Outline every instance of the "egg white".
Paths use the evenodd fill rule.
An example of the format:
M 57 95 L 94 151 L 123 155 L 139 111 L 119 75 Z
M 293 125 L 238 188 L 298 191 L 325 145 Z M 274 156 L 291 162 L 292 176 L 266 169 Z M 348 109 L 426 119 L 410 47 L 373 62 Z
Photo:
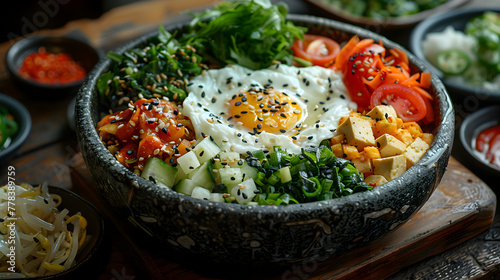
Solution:
M 348 116 L 351 110 L 356 108 L 356 104 L 350 100 L 340 74 L 333 70 L 317 66 L 300 68 L 277 64 L 266 69 L 254 71 L 237 65 L 231 65 L 224 68 L 209 70 L 191 80 L 187 87 L 189 93 L 180 109 L 183 114 L 190 118 L 198 138 L 208 135 L 212 136 L 217 144 L 224 150 L 242 153 L 253 151 L 265 148 L 270 149 L 274 146 L 278 145 L 292 153 L 299 153 L 302 147 L 311 146 L 318 146 L 321 141 L 332 137 L 341 117 Z M 275 133 L 263 132 L 256 134 L 229 117 L 229 101 L 236 94 L 255 88 L 263 88 L 270 86 L 294 99 L 301 108 L 302 115 L 295 129 L 282 133 Z

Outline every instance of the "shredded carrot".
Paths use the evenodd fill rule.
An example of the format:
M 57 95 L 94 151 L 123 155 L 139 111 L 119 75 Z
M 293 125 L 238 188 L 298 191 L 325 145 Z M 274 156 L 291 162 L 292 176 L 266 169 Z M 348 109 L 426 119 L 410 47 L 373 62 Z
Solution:
M 413 86 L 415 87 L 412 87 L 415 91 L 419 93 L 421 96 L 430 100 L 434 100 L 431 94 L 429 93 L 425 90 L 418 86 Z
M 347 63 L 350 57 L 352 52 L 356 46 L 359 42 L 359 37 L 355 34 L 341 50 L 338 55 L 335 61 L 334 67 L 338 70 L 344 72 L 345 68 L 347 67 Z
M 427 72 L 422 72 L 420 78 L 420 83 L 421 87 L 426 89 L 431 87 L 431 73 Z
M 420 86 L 420 84 L 417 80 L 419 79 L 420 75 L 420 73 L 415 73 L 407 79 L 401 83 L 402 85 L 409 86 Z

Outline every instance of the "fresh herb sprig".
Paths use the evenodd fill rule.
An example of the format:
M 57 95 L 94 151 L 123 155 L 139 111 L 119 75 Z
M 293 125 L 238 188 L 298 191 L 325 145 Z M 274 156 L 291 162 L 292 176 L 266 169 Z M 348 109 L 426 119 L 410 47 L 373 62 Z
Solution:
M 230 2 L 223 2 L 208 11 L 193 15 L 188 31 L 184 33 L 180 39 L 181 42 L 195 46 L 203 56 L 209 57 L 223 66 L 227 64 L 238 64 L 245 67 L 256 70 L 265 68 L 278 61 L 290 65 L 293 59 L 291 47 L 294 41 L 302 39 L 307 28 L 296 26 L 290 21 L 286 21 L 287 7 L 283 5 L 272 5 L 269 0 L 238 0 Z
M 254 152 L 246 159 L 248 164 L 258 169 L 259 172 L 254 180 L 258 188 L 260 193 L 254 200 L 263 205 L 269 205 L 292 204 L 326 200 L 346 196 L 358 192 L 369 190 L 373 188 L 365 183 L 362 177 L 350 161 L 336 157 L 328 145 L 323 145 L 314 149 L 314 147 L 303 149 L 300 154 L 288 154 L 279 147 L 275 147 L 274 150 L 267 155 L 261 151 Z M 291 177 L 284 184 L 281 179 L 283 168 L 287 168 Z
M 150 37 L 143 46 L 127 50 L 121 54 L 113 52 L 108 52 L 107 57 L 115 62 L 109 71 L 101 75 L 97 84 L 101 103 L 110 106 L 113 111 L 127 106 L 128 100 L 136 101 L 141 95 L 145 98 L 162 97 L 164 96 L 175 102 L 182 102 L 187 95 L 186 86 L 189 77 L 199 75 L 203 70 L 202 58 L 197 54 L 195 49 L 185 44 L 181 44 L 175 40 L 173 35 L 160 26 L 158 35 Z

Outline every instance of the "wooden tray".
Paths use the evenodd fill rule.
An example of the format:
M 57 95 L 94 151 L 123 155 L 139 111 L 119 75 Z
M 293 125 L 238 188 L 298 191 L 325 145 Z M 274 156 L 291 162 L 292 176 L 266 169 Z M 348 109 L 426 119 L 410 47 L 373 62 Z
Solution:
M 88 171 L 84 165 L 71 167 L 73 185 L 77 192 L 88 192 L 112 223 L 115 236 L 120 239 L 119 243 L 126 244 L 122 249 L 128 257 L 134 260 L 136 270 L 150 279 L 234 279 L 235 275 L 240 279 L 364 279 L 380 279 L 385 278 L 408 266 L 426 258 L 443 252 L 489 229 L 493 221 L 496 207 L 496 197 L 490 188 L 452 157 L 441 183 L 425 205 L 414 217 L 399 229 L 377 240 L 368 246 L 358 249 L 339 259 L 328 259 L 319 263 L 309 262 L 295 264 L 288 267 L 279 267 L 270 269 L 215 265 L 177 256 L 164 248 L 160 248 L 144 234 L 127 222 L 116 218 L 117 214 L 109 208 L 107 202 L 98 194 L 98 190 L 92 182 Z

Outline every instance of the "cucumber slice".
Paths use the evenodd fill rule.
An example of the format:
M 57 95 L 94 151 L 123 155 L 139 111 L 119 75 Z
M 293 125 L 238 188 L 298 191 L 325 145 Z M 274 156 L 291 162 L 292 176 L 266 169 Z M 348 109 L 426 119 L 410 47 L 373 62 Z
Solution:
M 258 173 L 258 171 L 256 168 L 249 166 L 245 160 L 244 162 L 240 169 L 243 174 L 242 180 L 245 180 L 250 178 L 255 179 Z
M 240 168 L 221 168 L 223 169 L 219 169 L 217 173 L 220 179 L 220 183 L 226 185 L 229 191 L 232 187 L 233 187 L 242 182 L 243 180 L 243 173 L 242 173 Z
M 194 181 L 197 185 L 209 190 L 210 191 L 212 191 L 215 186 L 215 183 L 211 173 L 212 173 L 209 162 L 205 162 L 198 168 L 195 171 L 188 174 L 188 178 Z
M 158 185 L 167 187 L 171 188 L 174 186 L 176 177 L 178 171 L 176 167 L 174 167 L 158 158 L 152 157 L 147 160 L 143 170 L 141 176 L 147 180 L 153 181 Z
M 220 161 L 222 165 L 227 165 L 231 167 L 234 167 L 237 168 L 242 166 L 237 164 L 240 160 L 240 154 L 236 152 L 221 152 L 220 155 Z M 240 162 L 243 163 L 243 161 Z
M 231 196 L 235 197 L 238 203 L 241 204 L 246 204 L 252 201 L 252 200 L 256 195 L 255 191 L 257 190 L 256 186 L 253 179 L 248 179 L 234 187 L 231 191 Z
M 174 186 L 173 189 L 174 190 L 180 193 L 182 193 L 191 196 L 194 188 L 197 186 L 195 182 L 193 180 L 189 179 L 182 179 L 184 180 L 180 180 L 179 183 Z
M 188 174 L 194 171 L 196 168 L 200 166 L 200 163 L 194 151 L 190 151 L 188 152 L 177 159 L 177 162 L 179 166 L 184 172 L 184 173 Z
M 211 195 L 210 191 L 205 188 L 197 186 L 193 189 L 191 196 L 194 198 L 202 199 L 207 200 L 209 199 Z
M 212 139 L 211 137 L 206 137 L 195 146 L 192 151 L 194 152 L 200 163 L 203 163 L 208 161 L 212 158 L 216 156 L 221 150 L 218 146 Z
M 289 166 L 285 166 L 279 170 L 280 172 L 281 183 L 286 183 L 293 180 L 291 175 Z

